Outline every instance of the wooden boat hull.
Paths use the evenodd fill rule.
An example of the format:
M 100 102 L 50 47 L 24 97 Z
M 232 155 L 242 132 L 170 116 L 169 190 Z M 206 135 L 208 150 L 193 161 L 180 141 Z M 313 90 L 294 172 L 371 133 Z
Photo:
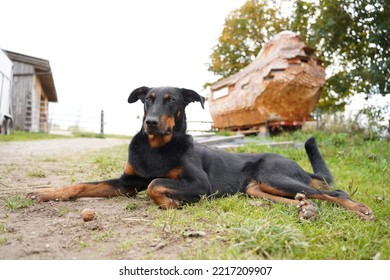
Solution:
M 297 34 L 290 32 L 282 32 L 269 41 L 261 51 L 253 62 L 238 73 L 214 84 L 211 88 L 211 93 L 209 103 L 211 115 L 216 128 L 229 128 L 252 127 L 269 122 L 301 122 L 308 120 L 318 101 L 325 81 L 325 71 L 320 61 L 314 54 L 314 50 L 306 46 Z

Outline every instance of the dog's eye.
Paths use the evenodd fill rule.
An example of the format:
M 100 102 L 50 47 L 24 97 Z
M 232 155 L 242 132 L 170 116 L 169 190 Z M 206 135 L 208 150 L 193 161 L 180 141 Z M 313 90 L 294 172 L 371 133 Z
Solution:
M 175 102 L 175 99 L 171 97 L 167 97 L 166 101 L 167 99 L 167 102 L 171 103 Z
M 145 98 L 145 101 L 149 102 L 152 101 L 152 97 L 148 96 Z

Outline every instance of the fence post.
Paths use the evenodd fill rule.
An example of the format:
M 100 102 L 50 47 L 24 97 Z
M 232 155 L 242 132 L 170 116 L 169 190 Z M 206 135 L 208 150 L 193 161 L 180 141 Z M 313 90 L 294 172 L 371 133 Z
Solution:
M 104 135 L 104 110 L 101 110 L 101 118 L 100 133 L 102 135 Z
M 318 131 L 320 127 L 320 122 L 321 110 L 318 108 L 317 107 L 315 111 L 316 121 L 316 130 Z

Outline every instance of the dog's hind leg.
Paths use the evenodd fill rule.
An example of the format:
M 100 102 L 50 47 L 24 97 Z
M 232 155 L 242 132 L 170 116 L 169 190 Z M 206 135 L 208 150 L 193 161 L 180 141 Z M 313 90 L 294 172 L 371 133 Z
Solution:
M 252 180 L 248 185 L 246 189 L 246 194 L 252 197 L 264 198 L 276 202 L 298 206 L 300 219 L 315 219 L 319 214 L 316 204 L 307 199 L 305 195 L 301 193 L 297 193 L 292 199 L 291 194 L 282 191 L 275 188 L 273 188 L 266 184 L 257 182 Z
M 368 221 L 376 220 L 371 209 L 362 203 L 352 200 L 348 194 L 341 190 L 335 190 L 333 191 L 320 191 L 309 194 L 306 194 L 308 198 L 320 199 L 334 203 L 336 203 L 353 212 L 358 215 L 362 219 Z
M 338 204 L 358 215 L 362 219 L 367 221 L 375 219 L 370 208 L 363 204 L 353 200 L 343 191 L 339 190 L 329 191 L 325 191 L 311 188 L 298 181 L 292 180 L 281 176 L 278 179 L 274 178 L 272 182 L 267 184 L 254 181 L 249 184 L 246 192 L 250 194 L 254 192 L 257 196 L 271 199 L 278 202 L 282 202 L 292 204 L 297 204 L 297 202 L 291 198 L 301 200 L 303 205 L 302 210 L 306 208 L 305 205 L 309 205 L 306 199 L 319 199 Z M 301 198 L 300 194 L 304 195 L 304 198 Z M 256 188 L 251 190 L 250 187 L 255 187 Z M 313 205 L 315 204 L 308 201 Z

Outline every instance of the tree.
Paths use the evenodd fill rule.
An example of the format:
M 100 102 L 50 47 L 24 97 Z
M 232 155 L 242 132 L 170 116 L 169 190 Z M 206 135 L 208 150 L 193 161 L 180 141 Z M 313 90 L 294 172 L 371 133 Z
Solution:
M 264 43 L 274 35 L 284 30 L 287 24 L 286 20 L 278 16 L 277 10 L 262 3 L 257 0 L 249 0 L 240 8 L 231 12 L 231 14 L 226 18 L 225 23 L 221 36 L 219 38 L 218 43 L 214 48 L 210 57 L 211 61 L 208 70 L 224 78 L 236 73 L 251 62 L 256 56 Z
M 232 12 L 226 20 L 222 34 L 210 57 L 211 61 L 208 69 L 224 78 L 237 72 L 251 62 L 266 41 L 279 32 L 288 29 L 300 33 L 306 43 L 317 48 L 317 54 L 322 57 L 327 69 L 327 80 L 319 107 L 325 110 L 343 110 L 348 98 L 353 95 L 363 93 L 368 97 L 374 94 L 390 94 L 390 4 L 388 0 L 332 0 L 310 1 L 295 0 L 291 15 L 282 15 L 278 12 L 288 1 L 279 0 L 267 5 L 256 0 L 249 0 L 241 8 Z
M 363 93 L 367 98 L 375 93 L 385 95 L 390 93 L 390 35 L 389 30 L 390 26 L 389 1 L 385 0 L 321 0 L 317 8 L 319 14 L 311 27 L 313 31 L 313 41 L 318 42 L 318 47 L 328 67 L 328 76 L 326 87 L 326 93 L 320 105 L 325 108 L 337 104 L 344 105 L 346 97 L 356 94 Z

